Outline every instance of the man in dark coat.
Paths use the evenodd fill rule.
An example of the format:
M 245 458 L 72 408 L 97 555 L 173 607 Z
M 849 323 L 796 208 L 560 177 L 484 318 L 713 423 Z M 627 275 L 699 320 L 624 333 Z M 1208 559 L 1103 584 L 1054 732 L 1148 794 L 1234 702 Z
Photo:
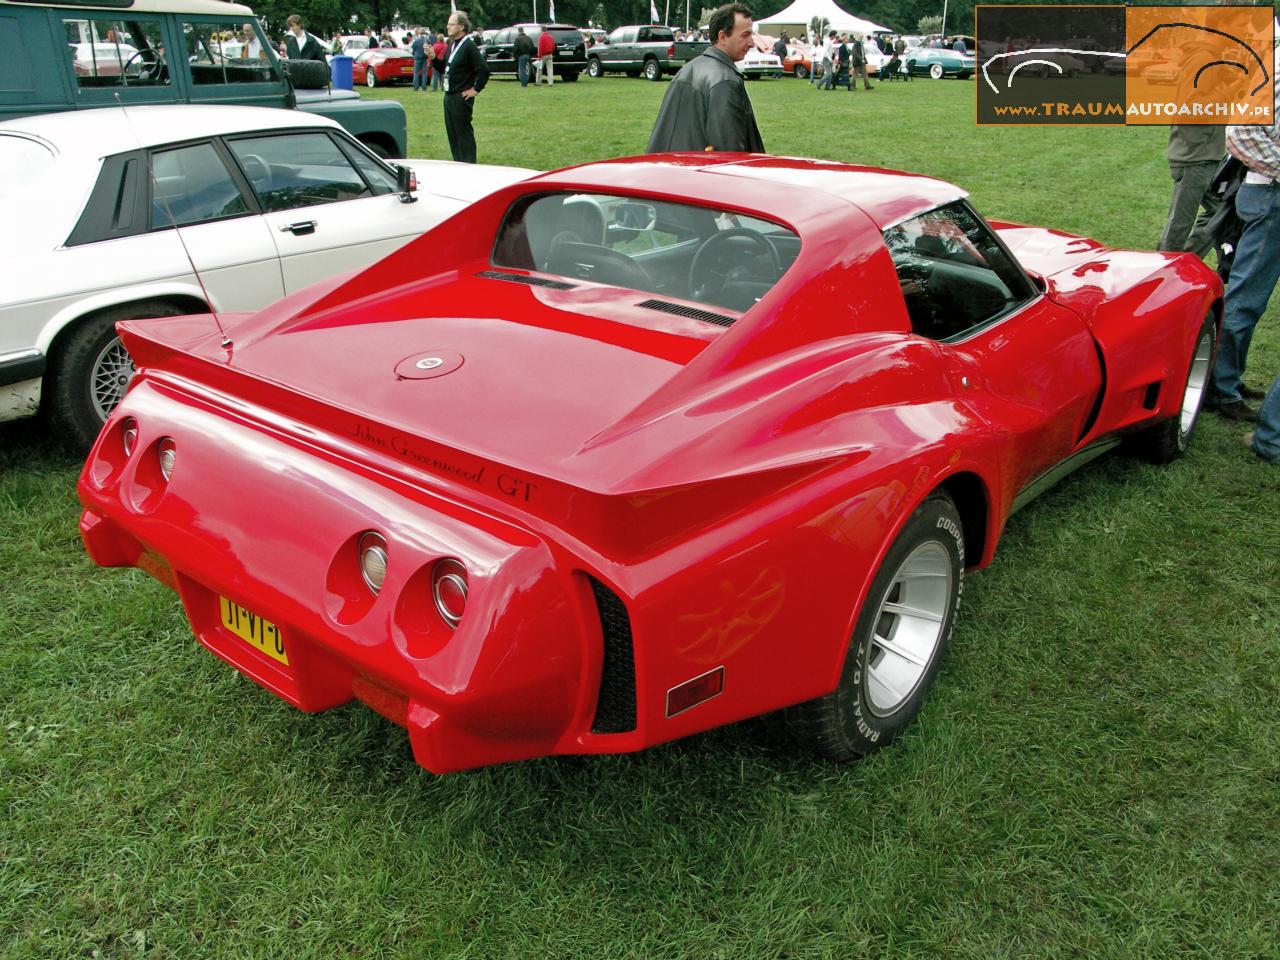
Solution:
M 517 60 L 517 75 L 522 88 L 527 88 L 529 77 L 531 70 L 532 59 L 536 52 L 536 47 L 533 41 L 525 32 L 524 27 L 518 27 L 513 47 L 513 52 Z
M 702 53 L 685 64 L 667 89 L 646 152 L 651 153 L 674 151 L 720 151 L 765 152 L 744 81 L 734 64 L 743 59 L 753 43 L 751 12 L 743 3 L 731 3 L 717 8 L 712 14 L 707 28 L 713 42 Z
M 476 163 L 476 145 L 472 123 L 475 98 L 488 82 L 489 72 L 484 57 L 470 37 L 471 23 L 466 13 L 458 10 L 449 16 L 446 27 L 450 41 L 444 74 L 444 110 L 446 130 L 454 161 Z
M 321 45 L 314 36 L 305 31 L 303 22 L 300 16 L 293 14 L 286 19 L 287 32 L 285 40 L 286 54 L 289 59 L 314 60 L 323 63 L 327 62 Z

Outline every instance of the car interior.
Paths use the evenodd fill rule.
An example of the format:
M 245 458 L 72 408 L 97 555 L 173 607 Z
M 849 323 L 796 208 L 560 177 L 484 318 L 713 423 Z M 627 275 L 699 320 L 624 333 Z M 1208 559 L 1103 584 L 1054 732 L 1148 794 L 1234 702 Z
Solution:
M 619 286 L 742 312 L 748 310 L 773 287 L 798 256 L 801 241 L 792 231 L 777 224 L 733 212 L 677 203 L 640 201 L 620 196 L 585 194 L 545 194 L 525 199 L 512 208 L 500 229 L 493 256 L 494 265 L 547 273 L 566 278 Z
M 914 333 L 932 340 L 944 341 L 954 339 L 1003 315 L 1034 296 L 1035 288 L 981 220 L 961 201 L 926 213 L 886 230 L 884 236 L 898 274 L 901 290 Z

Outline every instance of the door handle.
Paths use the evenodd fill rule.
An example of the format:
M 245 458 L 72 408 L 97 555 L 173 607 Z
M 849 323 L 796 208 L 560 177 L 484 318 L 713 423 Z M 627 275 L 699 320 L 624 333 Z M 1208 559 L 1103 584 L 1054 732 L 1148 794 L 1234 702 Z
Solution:
M 296 236 L 308 235 L 314 233 L 318 222 L 314 220 L 296 222 L 279 227 L 280 232 L 291 232 Z

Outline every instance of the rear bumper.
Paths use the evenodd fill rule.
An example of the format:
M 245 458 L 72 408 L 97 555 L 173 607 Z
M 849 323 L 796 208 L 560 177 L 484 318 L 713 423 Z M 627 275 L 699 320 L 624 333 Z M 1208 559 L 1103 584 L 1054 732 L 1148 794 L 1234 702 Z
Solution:
M 558 549 L 519 527 L 328 457 L 205 409 L 175 404 L 145 382 L 131 390 L 122 409 L 139 423 L 138 446 L 128 459 L 120 451 L 120 416 L 101 435 L 80 479 L 82 537 L 92 560 L 103 566 L 137 566 L 177 590 L 198 643 L 258 683 L 304 711 L 321 711 L 357 698 L 408 730 L 416 761 L 436 773 L 556 753 L 638 749 L 634 734 L 592 734 L 601 681 L 601 628 L 590 578 Z M 220 596 L 278 625 L 284 639 L 289 665 L 275 661 L 221 624 Z M 431 572 L 440 558 L 457 558 L 468 570 L 467 611 L 455 631 L 441 618 L 431 598 Z M 385 536 L 389 561 L 383 588 L 375 597 L 360 577 L 355 541 L 368 529 Z M 159 475 L 156 447 L 162 435 L 175 437 L 177 458 L 170 482 Z

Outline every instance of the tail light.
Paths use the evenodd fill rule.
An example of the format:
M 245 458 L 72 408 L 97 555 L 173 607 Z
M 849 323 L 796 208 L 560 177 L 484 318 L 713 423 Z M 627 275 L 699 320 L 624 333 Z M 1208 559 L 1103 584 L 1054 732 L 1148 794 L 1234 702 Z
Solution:
M 674 43 L 668 47 L 667 54 L 668 59 L 675 59 L 675 47 Z
M 459 561 L 452 559 L 442 559 L 436 563 L 432 577 L 432 594 L 437 611 L 449 626 L 456 628 L 465 612 L 468 588 L 466 570 Z
M 160 442 L 158 448 L 158 457 L 161 474 L 166 482 L 170 481 L 176 461 L 176 444 L 172 438 L 164 437 Z
M 138 436 L 138 426 L 136 421 L 132 417 L 125 419 L 121 435 L 121 441 L 123 450 L 126 457 L 131 456 L 137 444 Z
M 368 531 L 361 536 L 358 543 L 358 552 L 361 575 L 366 585 L 375 596 L 379 593 L 383 584 L 387 568 L 388 558 L 386 541 L 379 533 Z

